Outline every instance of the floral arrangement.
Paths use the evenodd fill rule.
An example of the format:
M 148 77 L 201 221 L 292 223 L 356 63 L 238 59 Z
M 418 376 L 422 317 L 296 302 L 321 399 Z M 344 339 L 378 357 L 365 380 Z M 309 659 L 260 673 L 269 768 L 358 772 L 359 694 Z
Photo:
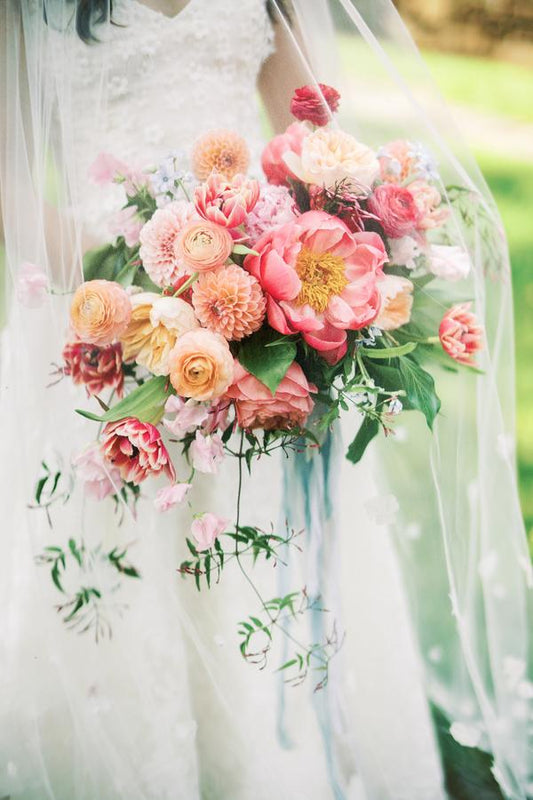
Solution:
M 234 131 L 210 131 L 196 142 L 190 161 L 175 152 L 154 172 L 136 172 L 110 156 L 101 155 L 90 170 L 94 181 L 122 183 L 127 200 L 110 224 L 115 241 L 85 255 L 85 281 L 74 294 L 61 371 L 100 403 L 99 413 L 80 409 L 79 413 L 103 424 L 100 437 L 75 462 L 90 496 L 135 503 L 142 483 L 158 475 L 167 479 L 153 501 L 161 514 L 186 501 L 196 473 L 216 473 L 225 458 L 237 458 L 250 468 L 255 457 L 277 450 L 317 449 L 338 417 L 352 408 L 360 413 L 361 424 L 345 455 L 355 464 L 378 432 L 393 433 L 395 420 L 403 410 L 419 410 L 431 428 L 440 406 L 428 365 L 444 360 L 450 368 L 474 368 L 484 335 L 468 302 L 442 309 L 443 285 L 466 278 L 471 268 L 467 252 L 448 244 L 450 208 L 433 163 L 420 145 L 396 140 L 375 151 L 332 123 L 340 98 L 335 88 L 323 85 L 298 88 L 290 106 L 296 121 L 266 145 L 261 159 L 266 182 L 248 177 L 248 146 Z M 206 508 L 193 516 L 187 545 L 191 556 L 179 569 L 201 585 L 220 573 L 229 558 L 249 554 L 275 558 L 279 547 L 294 542 L 293 530 L 278 535 L 240 524 L 238 503 L 234 524 Z M 294 595 L 263 603 L 264 620 L 252 617 L 241 626 L 243 655 L 252 656 L 251 638 L 258 632 L 269 637 L 283 614 L 296 614 L 316 601 Z M 44 289 L 30 265 L 22 290 L 31 298 Z M 335 643 L 312 646 L 324 669 Z M 291 662 L 301 678 L 310 659 L 300 652 Z M 187 462 L 188 478 L 177 477 Z M 430 292 L 433 281 L 439 286 L 438 297 Z

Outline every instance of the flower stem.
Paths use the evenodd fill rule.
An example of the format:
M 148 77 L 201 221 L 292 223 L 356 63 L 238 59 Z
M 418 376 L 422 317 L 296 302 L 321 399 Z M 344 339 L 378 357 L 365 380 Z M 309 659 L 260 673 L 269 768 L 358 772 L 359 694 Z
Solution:
M 190 288 L 199 277 L 199 273 L 195 271 L 190 277 L 174 294 L 173 297 L 178 297 Z

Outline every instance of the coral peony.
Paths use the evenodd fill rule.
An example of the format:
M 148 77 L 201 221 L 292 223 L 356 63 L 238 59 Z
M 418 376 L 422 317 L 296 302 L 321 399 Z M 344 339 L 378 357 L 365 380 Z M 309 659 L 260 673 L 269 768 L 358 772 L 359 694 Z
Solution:
M 157 475 L 164 472 L 171 481 L 175 481 L 175 471 L 168 452 L 156 427 L 152 424 L 143 422 L 132 416 L 118 421 L 108 423 L 105 427 L 102 434 L 102 446 L 105 459 L 118 469 L 123 480 L 135 484 L 139 484 L 151 475 Z
M 123 394 L 124 375 L 122 369 L 122 347 L 120 342 L 103 347 L 81 342 L 70 342 L 65 345 L 63 352 L 64 365 L 63 374 L 70 376 L 76 385 L 85 385 L 88 395 L 98 395 L 106 388 L 115 389 L 119 398 Z
M 260 190 L 258 181 L 247 178 L 239 174 L 229 180 L 219 174 L 213 173 L 206 181 L 195 190 L 194 201 L 197 213 L 203 218 L 225 228 L 234 228 L 242 224 L 257 202 Z
M 332 188 L 337 184 L 344 181 L 351 186 L 370 188 L 379 175 L 379 163 L 374 152 L 346 132 L 336 129 L 321 128 L 308 135 L 303 141 L 300 155 L 290 151 L 284 154 L 283 159 L 292 173 L 305 183 Z
M 234 244 L 232 236 L 226 228 L 206 220 L 190 222 L 181 232 L 176 241 L 175 248 L 176 255 L 192 272 L 203 272 L 214 269 L 224 264 L 231 254 Z
M 121 338 L 124 354 L 124 360 L 128 362 L 134 360 L 155 375 L 169 375 L 169 355 L 179 337 L 199 326 L 192 307 L 180 297 L 160 296 L 154 293 L 142 292 L 132 295 L 132 315 L 128 327 Z
M 254 277 L 237 265 L 232 264 L 214 272 L 203 274 L 194 285 L 192 302 L 198 319 L 204 327 L 222 335 L 229 340 L 239 340 L 251 334 L 260 328 L 264 318 L 266 309 L 266 301 L 258 281 Z
M 117 283 L 105 280 L 94 280 L 83 283 L 75 292 L 70 311 L 70 317 L 72 328 L 81 341 L 102 346 L 110 344 L 118 339 L 126 329 L 131 317 L 131 304 L 129 296 L 122 287 Z
M 450 210 L 447 205 L 442 203 L 442 197 L 439 191 L 433 186 L 425 180 L 416 180 L 409 184 L 409 190 L 413 196 L 419 211 L 419 218 L 417 227 L 422 231 L 439 227 L 445 223 L 449 216 Z
M 368 201 L 368 208 L 379 220 L 387 236 L 394 238 L 401 238 L 415 231 L 421 218 L 421 212 L 414 198 L 409 189 L 392 184 L 382 184 L 376 188 Z
M 192 485 L 188 483 L 173 483 L 175 484 L 161 488 L 157 493 L 154 503 L 156 510 L 160 512 L 165 512 L 181 504 L 192 487 Z
M 386 330 L 394 330 L 409 322 L 413 303 L 413 283 L 407 279 L 399 276 L 386 274 L 377 283 L 381 299 L 380 311 L 373 324 L 377 327 Z
M 232 180 L 237 174 L 245 174 L 248 169 L 250 158 L 248 147 L 244 139 L 234 131 L 221 129 L 208 132 L 197 140 L 194 146 L 192 154 L 192 164 L 193 170 L 198 180 L 204 181 L 214 172 L 219 173 L 228 180 Z
M 170 355 L 169 363 L 170 369 L 170 380 L 178 395 L 202 401 L 214 399 L 225 393 L 233 378 L 233 361 L 227 341 L 220 335 L 204 329 L 197 329 L 183 335 L 177 342 Z
M 209 435 L 205 435 L 201 432 L 197 430 L 194 441 L 190 444 L 190 453 L 193 467 L 201 473 L 216 474 L 225 456 L 224 451 L 224 447 L 221 438 L 217 434 Z
M 316 85 L 307 85 L 297 89 L 296 90 L 290 104 L 290 111 L 298 120 L 307 121 L 317 126 L 326 126 L 332 117 L 332 113 L 336 112 L 339 105 L 340 95 L 337 90 L 332 87 L 325 84 L 320 83 Z
M 309 392 L 316 392 L 316 387 L 309 383 L 302 369 L 296 362 L 292 363 L 274 395 L 265 385 L 244 369 L 236 360 L 234 381 L 227 393 L 227 397 L 234 401 L 239 425 L 244 429 L 248 430 L 259 428 L 266 430 L 287 430 L 303 426 L 312 410 L 314 405 Z
M 474 355 L 483 348 L 483 328 L 478 321 L 476 316 L 470 311 L 471 303 L 464 303 L 455 306 L 448 310 L 442 319 L 439 329 L 439 338 L 443 348 L 453 359 L 459 363 L 471 366 L 476 366 Z
M 37 308 L 42 306 L 47 298 L 48 290 L 48 279 L 46 273 L 40 267 L 28 262 L 23 262 L 18 273 L 16 287 L 17 300 L 24 306 L 28 308 Z
M 262 234 L 274 227 L 293 221 L 299 212 L 296 203 L 286 186 L 267 184 L 261 187 L 259 199 L 253 210 L 249 214 L 245 222 L 246 233 L 253 244 Z
M 301 153 L 303 140 L 311 133 L 307 127 L 299 123 L 293 123 L 288 127 L 284 133 L 276 135 L 266 146 L 263 151 L 261 159 L 262 168 L 269 183 L 275 185 L 287 185 L 290 178 L 296 178 L 284 161 L 284 157 L 286 153 L 291 152 L 299 156 Z
M 76 456 L 72 462 L 78 478 L 83 481 L 85 495 L 91 498 L 100 501 L 111 495 L 119 494 L 122 484 L 119 470 L 105 461 L 100 445 L 95 443 L 90 446 Z
M 141 230 L 139 236 L 141 244 L 140 255 L 144 268 L 154 283 L 161 287 L 165 287 L 176 282 L 187 270 L 176 253 L 176 241 L 181 231 L 189 222 L 198 217 L 193 205 L 184 201 L 176 201 L 158 209 Z
M 310 346 L 318 350 L 330 361 L 336 361 L 345 353 L 346 329 L 359 329 L 371 323 L 377 315 L 380 303 L 377 280 L 382 274 L 382 267 L 387 258 L 382 239 L 375 233 L 351 233 L 342 221 L 321 211 L 310 211 L 298 217 L 296 221 L 266 233 L 255 245 L 258 256 L 251 254 L 246 257 L 245 266 L 259 281 L 267 296 L 267 312 L 269 325 L 284 334 L 301 333 Z
M 193 522 L 191 526 L 191 533 L 198 545 L 198 550 L 203 551 L 210 549 L 213 545 L 215 541 L 225 530 L 228 524 L 228 520 L 219 517 L 211 512 L 207 512 L 197 517 Z

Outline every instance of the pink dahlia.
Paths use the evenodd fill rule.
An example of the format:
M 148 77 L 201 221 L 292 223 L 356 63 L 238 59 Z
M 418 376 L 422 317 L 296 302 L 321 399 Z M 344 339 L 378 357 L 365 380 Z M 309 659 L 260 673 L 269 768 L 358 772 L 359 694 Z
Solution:
M 66 344 L 63 351 L 63 357 L 64 361 L 63 374 L 70 376 L 76 385 L 85 385 L 88 395 L 99 395 L 105 387 L 117 390 L 117 396 L 122 397 L 124 378 L 122 367 L 122 344 L 116 343 L 103 347 L 81 342 L 72 342 Z
M 235 361 L 234 381 L 227 392 L 227 397 L 234 400 L 239 426 L 247 430 L 258 428 L 266 430 L 286 430 L 303 426 L 315 405 L 309 394 L 316 391 L 316 387 L 308 382 L 302 369 L 296 362 L 292 363 L 274 395 L 265 385 L 244 369 L 240 363 Z
M 483 328 L 478 321 L 477 317 L 470 311 L 471 303 L 464 303 L 455 306 L 448 310 L 442 319 L 439 329 L 439 336 L 442 347 L 455 361 L 464 365 L 475 366 L 475 353 L 483 349 Z
M 388 183 L 378 186 L 368 200 L 368 208 L 378 219 L 381 224 L 386 235 L 392 238 L 401 238 L 415 231 L 421 219 L 421 212 L 410 190 L 392 183 Z
M 218 270 L 202 274 L 194 285 L 192 302 L 197 318 L 204 327 L 222 335 L 229 340 L 240 340 L 256 331 L 261 327 L 266 312 L 266 301 L 258 281 L 254 277 L 237 265 L 232 264 Z
M 332 87 L 325 84 L 319 84 L 317 85 L 307 85 L 297 89 L 291 101 L 290 110 L 294 117 L 302 121 L 308 121 L 317 126 L 323 126 L 328 124 L 332 117 L 332 113 L 337 111 L 340 99 L 340 95 L 338 91 Z
M 237 175 L 230 181 L 218 173 L 213 173 L 207 180 L 195 190 L 194 201 L 197 213 L 203 218 L 226 228 L 234 228 L 242 224 L 257 202 L 259 195 L 259 182 L 241 175 Z
M 249 214 L 245 224 L 246 231 L 252 243 L 259 239 L 261 235 L 274 227 L 288 223 L 294 220 L 299 213 L 297 206 L 287 187 L 279 185 L 267 184 L 262 186 L 259 199 L 255 207 Z
M 320 352 L 331 364 L 337 361 L 346 353 L 346 329 L 357 330 L 371 323 L 378 314 L 380 303 L 377 281 L 383 274 L 382 268 L 387 258 L 385 247 L 379 235 L 371 232 L 352 233 L 342 221 L 322 211 L 310 211 L 300 215 L 295 221 L 267 233 L 254 244 L 259 255 L 248 255 L 245 260 L 245 268 L 258 279 L 267 296 L 267 312 L 269 324 L 276 330 L 288 335 L 300 332 L 309 345 Z
M 267 179 L 270 184 L 279 185 L 287 185 L 289 179 L 297 177 L 291 171 L 285 163 L 284 156 L 287 152 L 293 152 L 300 156 L 301 153 L 303 140 L 309 135 L 310 131 L 308 128 L 300 123 L 292 123 L 283 134 L 276 135 L 267 145 L 262 153 L 261 162 L 262 168 Z
M 188 271 L 176 250 L 176 243 L 181 232 L 189 222 L 197 216 L 193 205 L 182 201 L 177 201 L 157 210 L 152 217 L 140 231 L 140 257 L 144 267 L 149 276 L 158 286 L 163 287 L 173 284 Z
M 103 430 L 102 446 L 105 458 L 115 467 L 119 470 L 121 476 L 124 481 L 139 484 L 151 475 L 157 475 L 164 472 L 173 483 L 176 479 L 175 471 L 168 452 L 156 427 L 149 423 L 145 423 L 132 416 L 118 421 L 108 423 Z

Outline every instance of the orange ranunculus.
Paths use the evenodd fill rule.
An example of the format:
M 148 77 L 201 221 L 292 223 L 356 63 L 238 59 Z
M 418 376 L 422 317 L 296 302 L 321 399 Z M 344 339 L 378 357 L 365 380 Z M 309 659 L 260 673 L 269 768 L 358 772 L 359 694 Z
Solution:
M 92 280 L 82 284 L 76 291 L 71 305 L 70 316 L 72 328 L 81 341 L 102 346 L 115 342 L 127 328 L 131 317 L 131 303 L 128 294 L 118 283 L 105 280 Z
M 233 379 L 233 359 L 227 341 L 222 335 L 200 328 L 185 334 L 179 338 L 169 357 L 170 380 L 178 395 L 200 401 L 206 401 L 220 397 L 227 390 Z

